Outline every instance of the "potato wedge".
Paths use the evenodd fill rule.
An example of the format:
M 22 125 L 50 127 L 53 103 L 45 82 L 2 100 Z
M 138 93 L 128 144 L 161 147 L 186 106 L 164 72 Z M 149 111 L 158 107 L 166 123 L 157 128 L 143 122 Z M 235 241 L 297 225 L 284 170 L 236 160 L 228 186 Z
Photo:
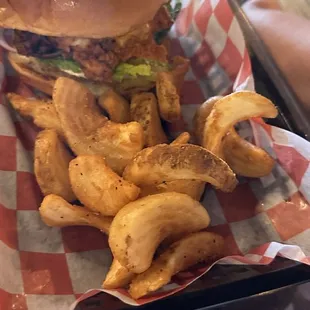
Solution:
M 153 194 L 163 192 L 167 192 L 172 191 L 186 194 L 190 196 L 194 199 L 199 201 L 200 200 L 205 188 L 205 183 L 204 181 L 194 180 L 176 180 L 172 181 L 164 182 L 156 186 L 157 192 L 153 192 Z M 191 137 L 189 133 L 187 132 L 182 132 L 176 139 L 169 144 L 174 145 L 185 144 L 189 143 Z M 140 196 L 142 196 L 141 193 Z
M 208 232 L 198 232 L 190 235 L 174 243 L 157 258 L 153 262 L 149 269 L 135 277 L 130 285 L 129 293 L 134 299 L 138 299 L 148 294 L 157 290 L 170 282 L 172 276 L 198 263 L 207 261 L 211 262 L 222 257 L 224 248 L 224 239 L 220 236 L 214 233 Z
M 203 135 L 204 129 L 206 122 L 207 117 L 209 116 L 212 110 L 214 105 L 219 99 L 224 98 L 221 96 L 215 96 L 213 97 L 212 97 L 207 100 L 197 108 L 196 112 L 193 119 L 193 131 L 196 143 L 200 145 L 202 145 L 203 139 Z
M 99 229 L 107 234 L 109 233 L 109 230 L 112 219 L 111 217 L 104 217 L 92 212 L 86 208 L 72 205 L 59 196 L 51 194 L 44 198 L 39 209 L 40 214 L 43 222 L 47 225 L 53 227 L 80 226 L 89 226 L 94 227 Z
M 159 105 L 159 109 L 161 118 L 169 122 L 173 122 L 181 118 L 180 93 L 182 86 L 184 82 L 184 78 L 189 68 L 189 60 L 184 58 L 180 56 L 175 56 L 173 59 L 173 67 L 171 71 L 167 72 L 161 72 L 157 74 L 156 83 L 156 92 L 158 100 Z
M 173 76 L 171 72 L 158 72 L 156 80 L 156 92 L 158 100 L 159 105 L 160 117 L 169 122 L 174 122 L 180 119 L 181 117 L 180 97 L 179 96 L 176 85 L 174 83 Z
M 180 134 L 175 140 L 171 142 L 171 145 L 174 145 L 185 144 L 189 143 L 191 137 L 189 133 L 188 132 L 184 132 Z
M 176 180 L 164 182 L 157 185 L 151 185 L 146 187 L 142 187 L 141 190 L 140 197 L 144 197 L 150 195 L 161 193 L 170 192 L 174 192 L 186 194 L 194 199 L 198 201 L 200 200 L 205 188 L 205 182 L 197 180 L 184 180 L 180 179 L 182 180 Z
M 217 188 L 223 191 L 232 191 L 237 184 L 236 176 L 224 161 L 207 150 L 199 146 L 190 144 L 178 145 L 167 145 L 163 144 L 147 148 L 138 153 L 131 162 L 125 169 L 123 175 L 124 179 L 135 184 L 140 187 L 145 187 L 149 185 L 157 185 L 164 182 L 184 179 L 189 180 L 198 180 L 210 183 Z
M 173 67 L 171 73 L 172 73 L 173 81 L 174 85 L 175 85 L 178 92 L 179 94 L 184 83 L 184 80 L 185 76 L 189 69 L 190 64 L 190 60 L 181 56 L 174 56 L 172 60 L 172 65 Z
M 143 148 L 144 141 L 143 130 L 140 124 L 136 122 L 132 122 L 124 124 L 113 123 L 101 115 L 99 109 L 95 103 L 95 98 L 86 87 L 76 81 L 66 78 L 58 78 L 55 84 L 53 99 L 64 133 L 71 148 L 76 155 L 100 155 L 105 157 L 107 164 L 116 172 L 121 174 L 125 166 L 130 162 L 134 155 Z
M 119 176 L 109 167 L 107 165 L 103 157 L 96 155 L 85 155 L 83 156 L 79 156 L 70 162 L 69 169 L 69 175 L 73 191 L 81 202 L 88 208 L 93 211 L 106 216 L 113 216 L 124 206 L 128 203 L 135 200 L 139 196 L 140 190 L 137 186 L 124 180 Z
M 31 119 L 37 127 L 44 129 L 54 129 L 60 136 L 64 136 L 60 121 L 55 108 L 51 101 L 43 101 L 35 99 L 26 98 L 14 93 L 8 93 L 7 97 L 10 102 L 15 110 L 22 116 Z
M 134 273 L 129 271 L 127 268 L 122 266 L 117 260 L 113 259 L 112 265 L 111 266 L 102 285 L 103 289 L 113 289 L 122 288 L 128 285 L 134 277 L 135 275 Z
M 59 139 L 55 130 L 44 130 L 39 133 L 35 141 L 34 156 L 34 170 L 37 182 L 44 196 L 45 195 L 54 194 L 60 196 L 68 201 L 72 201 L 76 199 L 71 187 L 68 170 L 69 166 L 69 162 L 74 158 Z
M 238 122 L 254 117 L 259 117 L 274 118 L 279 114 L 276 108 L 270 100 L 254 92 L 244 91 L 242 92 L 238 92 L 224 97 L 216 102 L 208 118 L 204 129 L 202 146 L 215 154 L 219 154 L 223 138 L 230 129 Z
M 245 140 L 238 135 L 234 129 L 231 129 L 224 139 L 223 144 L 223 152 L 225 160 L 235 173 L 239 175 L 247 177 L 256 178 L 262 177 L 270 174 L 275 164 L 275 160 L 264 150 L 256 146 Z
M 133 95 L 131 102 L 130 109 L 131 120 L 136 121 L 141 124 L 144 132 L 144 136 L 145 146 L 152 146 L 163 143 L 167 143 L 168 140 L 164 132 L 162 127 L 161 122 L 158 111 L 158 106 L 156 98 L 154 94 L 145 92 Z
M 128 204 L 117 213 L 110 227 L 109 244 L 114 257 L 125 267 L 130 271 L 137 273 L 142 273 L 150 267 L 155 252 L 160 243 L 167 238 L 172 239 L 177 236 L 199 231 L 207 227 L 210 223 L 210 219 L 206 210 L 201 204 L 185 194 L 172 192 L 148 196 L 135 201 Z
M 176 192 L 186 194 L 190 196 L 194 199 L 199 201 L 204 191 L 205 187 L 205 181 L 180 179 L 180 180 L 167 181 L 163 181 L 163 182 L 159 184 L 155 184 L 142 187 L 141 190 L 140 197 L 144 197 L 150 195 L 167 192 Z M 188 144 L 190 138 L 190 134 L 188 132 L 184 132 L 178 136 L 170 145 Z
M 222 141 L 221 146 L 218 150 L 218 156 L 224 159 L 235 173 L 242 176 L 255 178 L 268 175 L 272 170 L 275 163 L 272 157 L 262 149 L 241 138 L 237 133 L 233 127 L 228 130 L 228 131 Z M 202 143 L 202 133 L 208 117 L 210 114 L 215 104 L 222 97 L 218 96 L 209 99 L 198 108 L 193 123 L 196 140 L 198 143 Z
M 110 120 L 116 123 L 126 123 L 130 121 L 130 107 L 128 101 L 112 89 L 110 89 L 103 93 L 98 99 L 98 102 L 99 106 L 103 108 L 108 114 Z

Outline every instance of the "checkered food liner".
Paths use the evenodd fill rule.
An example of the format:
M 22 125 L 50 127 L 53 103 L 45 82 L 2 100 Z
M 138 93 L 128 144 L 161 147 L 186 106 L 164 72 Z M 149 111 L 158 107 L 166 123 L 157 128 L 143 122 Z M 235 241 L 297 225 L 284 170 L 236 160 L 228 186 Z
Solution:
M 69 227 L 62 229 L 48 227 L 41 221 L 37 210 L 42 198 L 33 174 L 33 145 L 37 130 L 31 123 L 22 119 L 12 111 L 2 95 L 0 107 L 0 309 L 38 310 L 73 309 L 78 301 L 98 293 L 112 260 L 106 237 L 98 230 L 87 227 Z M 240 135 L 253 139 L 276 159 L 277 165 L 269 177 L 253 180 L 242 180 L 234 193 L 222 193 L 208 187 L 202 200 L 212 219 L 210 230 L 221 234 L 226 240 L 226 257 L 217 262 L 223 264 L 268 264 L 278 255 L 310 265 L 310 165 L 310 144 L 294 134 L 265 124 L 259 119 L 254 119 L 247 123 L 241 124 Z M 191 61 L 191 67 L 186 79 L 182 95 L 184 120 L 174 126 L 173 131 L 182 131 L 190 124 L 197 105 L 202 103 L 208 97 L 242 89 L 254 90 L 249 57 L 240 28 L 226 0 L 183 1 L 183 8 L 171 32 L 172 53 L 188 57 Z M 207 265 L 176 275 L 171 283 L 155 294 L 136 301 L 132 300 L 125 289 L 104 291 L 132 305 L 141 305 L 175 293 L 181 290 L 212 268 Z M 5 74 L 1 50 L 0 77 L 2 84 L 14 81 L 11 77 L 4 78 Z M 27 88 L 20 86 L 20 93 L 29 94 Z

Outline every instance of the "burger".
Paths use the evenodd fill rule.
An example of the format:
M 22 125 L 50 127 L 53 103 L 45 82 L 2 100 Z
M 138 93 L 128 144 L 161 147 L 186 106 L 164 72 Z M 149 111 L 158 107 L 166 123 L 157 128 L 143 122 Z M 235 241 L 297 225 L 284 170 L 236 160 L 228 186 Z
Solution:
M 52 0 L 5 0 L 0 3 L 0 27 L 11 30 L 9 34 L 5 33 L 11 47 L 8 56 L 10 63 L 20 75 L 24 82 L 46 93 L 51 94 L 56 77 L 65 76 L 80 80 L 98 96 L 106 89 L 106 85 L 111 85 L 124 94 L 140 90 L 146 90 L 151 88 L 155 85 L 156 73 L 172 69 L 168 59 L 168 52 L 161 40 L 173 23 L 175 17 L 180 8 L 180 3 L 174 8 L 165 0 Z

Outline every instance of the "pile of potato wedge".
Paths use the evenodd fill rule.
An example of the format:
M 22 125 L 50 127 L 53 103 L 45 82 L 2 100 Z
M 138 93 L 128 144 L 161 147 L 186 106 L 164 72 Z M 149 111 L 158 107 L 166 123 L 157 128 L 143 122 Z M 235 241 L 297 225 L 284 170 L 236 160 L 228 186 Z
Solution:
M 36 137 L 34 163 L 35 176 L 45 198 L 39 209 L 42 219 L 47 225 L 59 227 L 78 225 L 92 226 L 107 234 L 114 260 L 103 283 L 103 288 L 110 289 L 128 287 L 132 297 L 137 299 L 155 291 L 171 281 L 171 276 L 200 262 L 211 262 L 223 256 L 224 241 L 221 236 L 206 231 L 210 221 L 207 209 L 199 203 L 207 182 L 220 191 L 232 192 L 237 184 L 236 174 L 248 177 L 261 177 L 270 173 L 275 161 L 262 149 L 241 138 L 233 127 L 239 122 L 254 117 L 275 118 L 278 112 L 269 100 L 253 92 L 239 92 L 223 97 L 211 98 L 199 107 L 193 121 L 193 134 L 196 144 L 190 143 L 192 136 L 186 131 L 169 144 L 169 139 L 162 126 L 163 121 L 173 122 L 180 117 L 179 91 L 181 87 L 180 79 L 162 74 L 158 80 L 156 93 L 146 92 L 134 94 L 128 101 L 111 89 L 98 99 L 77 81 L 60 77 L 56 82 L 52 99 L 48 101 L 22 97 L 14 93 L 6 94 L 12 105 L 22 116 L 32 119 L 37 126 L 43 129 Z M 182 66 L 178 73 L 182 80 L 186 71 Z

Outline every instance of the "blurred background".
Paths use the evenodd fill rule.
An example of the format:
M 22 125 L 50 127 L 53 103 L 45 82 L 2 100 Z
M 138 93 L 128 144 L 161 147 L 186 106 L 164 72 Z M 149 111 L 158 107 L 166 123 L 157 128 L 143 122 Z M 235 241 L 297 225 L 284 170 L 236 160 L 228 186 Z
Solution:
M 227 0 L 231 6 L 239 21 L 245 37 L 251 57 L 256 90 L 270 99 L 275 102 L 279 109 L 280 113 L 279 117 L 275 120 L 270 123 L 294 132 L 309 140 L 310 132 L 310 92 L 308 87 L 310 79 L 310 65 L 308 58 L 310 47 L 310 41 L 306 39 L 310 30 L 310 1 L 305 0 Z

